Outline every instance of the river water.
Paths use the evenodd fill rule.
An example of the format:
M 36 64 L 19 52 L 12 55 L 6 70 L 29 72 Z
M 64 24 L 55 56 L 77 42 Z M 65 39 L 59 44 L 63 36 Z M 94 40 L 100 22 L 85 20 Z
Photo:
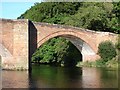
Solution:
M 46 65 L 34 65 L 32 66 L 33 68 L 32 73 L 30 74 L 26 71 L 2 71 L 2 88 L 118 88 L 118 71 L 114 69 L 110 68 L 90 68 L 84 67 L 80 68 L 70 68 L 58 67 Z

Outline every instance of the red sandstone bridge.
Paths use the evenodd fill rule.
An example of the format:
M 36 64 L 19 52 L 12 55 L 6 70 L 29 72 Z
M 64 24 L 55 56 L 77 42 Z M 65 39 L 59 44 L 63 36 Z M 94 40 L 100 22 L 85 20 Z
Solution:
M 117 35 L 112 33 L 106 32 L 98 32 L 80 28 L 67 26 L 52 24 L 36 22 L 32 22 L 28 20 L 24 19 L 15 20 L 5 19 L 0 19 L 0 23 L 2 23 L 2 25 L 0 27 L 0 40 L 1 38 L 0 45 L 0 53 L 2 62 L 2 68 L 5 69 L 21 69 L 21 68 L 25 69 L 29 69 L 30 63 L 30 59 L 32 55 L 38 47 L 40 47 L 43 43 L 52 38 L 57 36 L 66 38 L 67 39 L 73 43 L 80 51 L 82 53 L 83 61 L 91 61 L 95 60 L 99 58 L 99 55 L 97 55 L 98 47 L 99 43 L 103 41 L 108 40 L 112 41 L 114 44 L 117 40 Z

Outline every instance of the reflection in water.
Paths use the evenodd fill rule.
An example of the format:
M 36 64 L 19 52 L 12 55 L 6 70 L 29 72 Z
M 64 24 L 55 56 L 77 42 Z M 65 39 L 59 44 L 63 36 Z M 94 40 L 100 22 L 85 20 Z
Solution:
M 98 70 L 95 68 L 83 68 L 83 76 L 85 77 L 82 77 L 82 83 L 83 87 L 88 88 L 97 87 L 95 88 L 100 87 L 99 83 L 100 84 L 99 80 L 100 82 L 100 75 L 99 70 Z
M 25 71 L 3 71 L 2 74 L 2 88 L 19 88 L 24 87 L 22 88 L 27 87 L 29 86 L 28 81 L 28 73 Z
M 25 71 L 3 71 L 3 80 L 2 82 L 3 88 L 37 88 L 117 88 L 118 86 L 118 75 L 116 70 L 105 69 L 101 68 L 69 68 L 57 67 L 44 65 L 36 66 L 34 64 L 33 69 L 33 70 L 31 74 L 29 74 Z
M 99 77 L 101 78 L 100 82 L 101 86 L 106 85 L 104 86 L 109 86 L 110 88 L 110 85 L 112 89 L 113 87 L 115 87 L 113 88 L 118 87 L 118 70 L 116 70 L 116 72 L 112 69 L 102 68 L 101 67 L 99 71 L 101 76 Z M 108 84 L 108 82 L 109 82 L 109 83 Z
M 32 73 L 32 77 L 34 80 L 35 81 L 38 83 L 40 83 L 41 87 L 45 88 L 52 87 L 50 88 L 60 87 L 64 87 L 62 88 L 69 87 L 77 87 L 73 84 L 80 82 L 79 81 L 82 75 L 81 71 L 83 71 L 79 68 L 69 68 L 57 67 L 45 66 L 47 67 L 42 66 L 39 68 L 35 66 L 34 68 L 35 68 Z M 80 85 L 79 87 L 81 87 Z
M 83 87 L 90 88 L 94 87 L 96 88 L 100 87 L 98 88 L 118 88 L 118 71 L 114 69 L 108 68 L 110 69 L 104 68 L 83 68 L 82 83 Z

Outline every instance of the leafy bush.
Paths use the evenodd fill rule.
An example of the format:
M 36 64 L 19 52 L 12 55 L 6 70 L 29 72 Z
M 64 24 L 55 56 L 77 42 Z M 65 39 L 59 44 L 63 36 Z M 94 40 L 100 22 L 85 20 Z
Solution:
M 119 51 L 120 49 L 120 43 L 119 41 L 116 45 L 116 47 Z
M 97 67 L 105 67 L 106 65 L 105 66 L 106 62 L 102 59 L 98 59 L 100 60 L 96 60 L 95 65 Z
M 113 58 L 113 59 L 107 62 L 106 63 L 107 68 L 108 67 L 117 68 L 118 66 L 118 60 L 115 58 Z
M 112 59 L 112 58 L 116 56 L 117 52 L 116 54 L 116 50 L 113 44 L 111 43 L 113 42 L 107 41 L 103 41 L 105 42 L 101 42 L 98 47 L 98 53 L 101 57 L 103 60 L 107 62 L 107 61 Z

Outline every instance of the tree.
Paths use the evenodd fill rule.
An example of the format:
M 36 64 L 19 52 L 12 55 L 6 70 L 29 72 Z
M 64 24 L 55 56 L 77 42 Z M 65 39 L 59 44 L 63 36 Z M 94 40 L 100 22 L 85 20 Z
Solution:
M 104 61 L 106 61 L 110 60 L 114 57 L 115 57 L 117 53 L 116 52 L 115 46 L 114 46 L 112 42 L 108 41 L 103 41 L 105 42 L 101 42 L 98 47 L 98 53 Z

